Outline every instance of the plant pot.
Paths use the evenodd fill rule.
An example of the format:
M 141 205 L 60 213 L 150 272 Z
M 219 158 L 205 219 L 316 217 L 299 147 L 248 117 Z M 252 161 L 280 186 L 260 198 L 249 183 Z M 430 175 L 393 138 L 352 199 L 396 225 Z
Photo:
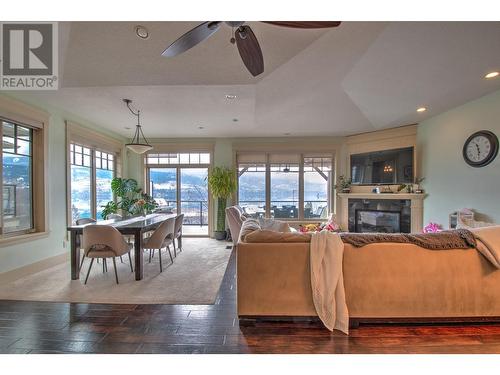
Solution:
M 226 231 L 214 231 L 214 238 L 217 240 L 225 240 L 227 235 Z

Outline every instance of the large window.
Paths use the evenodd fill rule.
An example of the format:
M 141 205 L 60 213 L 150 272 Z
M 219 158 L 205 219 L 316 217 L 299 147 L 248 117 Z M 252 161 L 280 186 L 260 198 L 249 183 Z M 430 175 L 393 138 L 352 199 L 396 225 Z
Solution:
M 2 217 L 2 234 L 12 234 L 18 232 L 29 232 L 34 229 L 33 210 L 33 186 L 32 182 L 33 168 L 32 156 L 33 148 L 33 130 L 28 127 L 6 121 L 1 121 L 2 127 L 2 182 L 3 194 Z
M 113 199 L 113 194 L 111 188 L 111 182 L 115 175 L 116 164 L 115 157 L 113 153 L 106 152 L 74 143 L 70 143 L 70 189 L 71 219 L 73 223 L 80 218 L 95 218 L 102 221 L 102 210 L 104 205 Z
M 146 178 L 149 192 L 158 204 L 161 211 L 171 213 L 184 214 L 184 229 L 187 234 L 208 235 L 209 203 L 207 177 L 210 164 L 211 154 L 206 152 L 192 152 L 188 153 L 152 153 L 145 156 Z
M 332 165 L 333 155 L 295 154 L 238 154 L 238 203 L 244 210 L 246 214 L 255 217 L 265 217 L 289 220 L 309 220 L 326 219 L 332 208 L 331 195 L 333 176 Z

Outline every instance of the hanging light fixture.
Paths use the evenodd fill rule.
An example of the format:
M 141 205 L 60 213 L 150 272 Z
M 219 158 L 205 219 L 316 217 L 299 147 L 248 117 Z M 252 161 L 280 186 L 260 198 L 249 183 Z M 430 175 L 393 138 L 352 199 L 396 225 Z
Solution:
M 127 148 L 138 154 L 142 154 L 154 148 L 150 145 L 144 135 L 140 123 L 140 110 L 134 111 L 131 107 L 132 100 L 128 99 L 123 99 L 127 107 L 133 115 L 137 117 L 137 122 L 135 134 L 133 138 L 131 143 L 126 144 Z M 142 142 L 140 141 L 142 136 Z

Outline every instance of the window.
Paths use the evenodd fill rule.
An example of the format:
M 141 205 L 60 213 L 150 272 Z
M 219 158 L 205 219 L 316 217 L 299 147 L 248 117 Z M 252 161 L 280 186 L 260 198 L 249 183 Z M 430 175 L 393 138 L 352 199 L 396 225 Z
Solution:
M 270 177 L 271 187 L 270 191 L 271 217 L 275 218 L 292 219 L 298 219 L 299 197 L 299 164 L 285 164 L 270 164 Z
M 331 195 L 332 167 L 333 155 L 289 154 L 247 154 L 243 153 L 237 155 L 238 165 L 238 203 L 248 216 L 275 218 L 285 220 L 303 220 L 326 219 L 332 208 Z
M 2 182 L 3 194 L 2 217 L 2 234 L 22 233 L 30 232 L 34 229 L 33 206 L 33 186 L 32 182 L 33 178 L 33 131 L 31 128 L 7 121 L 2 121 Z
M 102 212 L 103 206 L 114 198 L 111 188 L 111 182 L 115 175 L 115 155 L 111 153 L 98 150 L 75 143 L 70 143 L 70 189 L 71 219 L 73 223 L 80 218 L 97 218 L 97 220 L 102 220 Z
M 208 235 L 209 209 L 209 202 L 207 176 L 210 165 L 211 154 L 206 152 L 185 152 L 183 153 L 159 153 L 147 154 L 144 160 L 146 167 L 146 180 L 148 188 L 148 192 L 155 200 L 159 204 L 159 208 L 162 212 L 184 214 L 183 230 L 188 234 L 201 235 Z
M 210 153 L 153 153 L 147 155 L 145 162 L 148 165 L 177 165 L 182 164 L 189 165 L 206 164 L 210 164 Z
M 326 218 L 328 213 L 329 181 L 329 173 L 331 172 L 332 164 L 331 158 L 317 157 L 306 157 L 304 160 L 304 219 Z
M 239 164 L 238 169 L 238 189 L 239 205 L 245 210 L 246 214 L 255 218 L 263 217 L 265 216 L 266 192 L 266 164 Z

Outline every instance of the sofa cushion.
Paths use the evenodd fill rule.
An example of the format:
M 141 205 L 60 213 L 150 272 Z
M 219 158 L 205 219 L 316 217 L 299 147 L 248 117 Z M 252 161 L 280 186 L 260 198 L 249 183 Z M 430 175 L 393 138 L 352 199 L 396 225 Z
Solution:
M 269 230 L 279 232 L 290 232 L 290 226 L 286 222 L 278 220 L 273 219 L 259 218 L 259 223 L 261 227 L 261 229 L 265 230 Z
M 263 229 L 259 229 L 246 234 L 244 241 L 248 243 L 309 243 L 311 240 L 311 233 L 289 232 L 281 232 Z
M 247 218 L 247 220 L 243 221 L 240 232 L 239 240 L 242 242 L 245 242 L 247 235 L 257 230 L 260 230 L 261 228 L 258 220 L 253 218 Z

